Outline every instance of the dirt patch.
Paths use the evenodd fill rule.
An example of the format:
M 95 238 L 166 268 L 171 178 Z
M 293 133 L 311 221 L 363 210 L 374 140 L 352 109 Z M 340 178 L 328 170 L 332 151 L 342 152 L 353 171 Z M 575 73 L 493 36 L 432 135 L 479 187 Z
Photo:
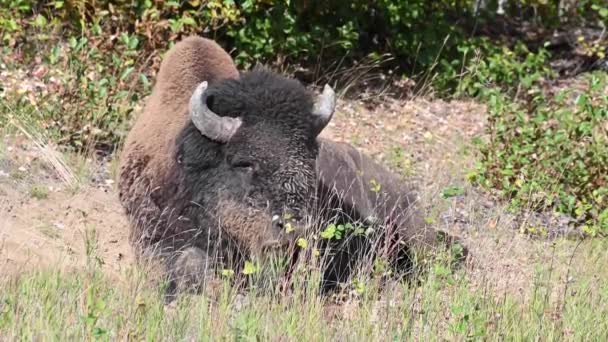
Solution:
M 76 190 L 68 187 L 62 182 L 37 148 L 26 143 L 22 139 L 6 138 L 0 165 L 0 243 L 0 269 L 3 274 L 14 274 L 45 267 L 72 269 L 84 266 L 87 261 L 87 248 L 96 247 L 96 255 L 109 274 L 117 275 L 120 270 L 132 262 L 132 253 L 127 241 L 128 235 L 126 221 L 113 189 L 107 184 L 86 183 Z M 38 196 L 33 189 L 38 189 Z

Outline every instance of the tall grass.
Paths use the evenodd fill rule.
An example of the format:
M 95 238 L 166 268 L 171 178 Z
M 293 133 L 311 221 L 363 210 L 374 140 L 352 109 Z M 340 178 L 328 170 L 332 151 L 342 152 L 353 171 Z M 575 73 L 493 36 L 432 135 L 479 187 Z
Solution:
M 164 305 L 162 289 L 148 285 L 145 270 L 126 270 L 120 282 L 101 273 L 99 259 L 96 255 L 95 234 L 87 234 L 88 262 L 82 272 L 39 271 L 0 281 L 0 340 L 148 340 L 152 341 L 215 340 L 267 340 L 296 341 L 339 340 L 358 341 L 381 340 L 478 340 L 605 340 L 608 335 L 608 277 L 602 266 L 608 261 L 606 241 L 589 241 L 582 244 L 565 274 L 557 265 L 538 265 L 538 277 L 525 300 L 510 293 L 496 293 L 488 283 L 474 289 L 467 280 L 466 269 L 455 270 L 441 260 L 432 263 L 419 284 L 392 283 L 382 288 L 374 286 L 372 279 L 362 279 L 370 284 L 364 291 L 345 293 L 342 300 L 319 296 L 312 291 L 305 291 L 304 277 L 295 279 L 293 291 L 288 294 L 238 289 L 225 280 L 214 294 L 204 295 L 181 294 L 171 305 Z

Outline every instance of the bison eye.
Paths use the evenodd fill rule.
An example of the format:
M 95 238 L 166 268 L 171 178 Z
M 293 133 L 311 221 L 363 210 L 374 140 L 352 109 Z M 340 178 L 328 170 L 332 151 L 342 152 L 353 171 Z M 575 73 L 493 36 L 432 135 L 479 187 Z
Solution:
M 252 162 L 246 161 L 242 160 L 244 161 L 236 161 L 232 163 L 232 167 L 234 168 L 243 169 L 253 170 L 254 166 Z

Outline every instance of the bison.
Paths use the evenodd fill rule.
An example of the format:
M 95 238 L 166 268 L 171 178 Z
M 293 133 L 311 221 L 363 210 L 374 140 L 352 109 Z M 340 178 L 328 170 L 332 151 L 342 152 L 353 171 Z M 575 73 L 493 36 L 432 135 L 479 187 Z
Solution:
M 318 137 L 333 116 L 336 100 L 334 91 L 327 84 L 320 95 L 315 95 L 297 81 L 284 77 L 262 67 L 240 73 L 227 53 L 214 41 L 199 37 L 190 37 L 179 42 L 168 51 L 160 67 L 155 85 L 142 114 L 138 117 L 125 142 L 119 165 L 119 197 L 130 223 L 129 239 L 139 259 L 151 257 L 160 259 L 173 288 L 200 284 L 211 277 L 218 268 L 238 268 L 246 258 L 291 245 L 296 234 L 288 233 L 286 227 L 298 227 L 297 234 L 311 228 L 310 215 L 324 222 L 365 222 L 382 227 L 381 233 L 396 246 L 406 246 L 401 241 L 427 243 L 434 240 L 433 232 L 425 229 L 415 205 L 415 195 L 399 179 L 348 144 L 334 142 Z M 348 239 L 333 255 L 334 265 L 328 267 L 323 280 L 326 289 L 346 278 L 359 250 L 364 248 L 362 239 Z M 395 259 L 404 259 L 406 248 L 396 248 Z M 377 182 L 383 189 L 369 189 L 372 181 Z

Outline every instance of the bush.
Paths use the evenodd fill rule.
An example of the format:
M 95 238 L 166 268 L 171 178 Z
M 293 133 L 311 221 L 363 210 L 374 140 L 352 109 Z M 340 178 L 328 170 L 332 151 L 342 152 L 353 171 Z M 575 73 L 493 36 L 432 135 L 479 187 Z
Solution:
M 494 92 L 497 88 L 503 93 L 516 97 L 542 82 L 555 76 L 549 64 L 550 54 L 546 49 L 542 48 L 535 52 L 529 50 L 525 44 L 518 42 L 513 48 L 497 45 L 486 38 L 481 38 L 460 44 L 459 49 L 464 57 L 465 68 L 460 77 L 456 77 L 457 60 L 445 66 L 442 78 L 436 83 L 439 88 L 456 89 L 456 96 L 466 95 L 486 99 L 489 92 Z M 455 84 L 450 86 L 450 82 Z
M 444 39 L 449 35 L 458 35 L 458 27 L 451 17 L 459 16 L 463 18 L 469 16 L 473 1 L 441 1 L 431 2 L 420 0 L 382 1 L 372 4 L 363 0 L 320 2 L 277 0 L 211 1 L 191 0 L 182 2 L 172 1 L 146 1 L 126 2 L 97 1 L 90 3 L 55 1 L 1 0 L 4 8 L 0 25 L 4 41 L 13 42 L 22 25 L 46 25 L 50 21 L 71 33 L 87 33 L 93 31 L 102 31 L 108 36 L 125 32 L 136 35 L 142 42 L 141 50 L 163 48 L 166 42 L 194 33 L 209 35 L 237 51 L 235 58 L 240 65 L 245 66 L 257 61 L 269 62 L 280 61 L 318 63 L 320 58 L 335 59 L 348 55 L 353 58 L 375 53 L 391 52 L 394 56 L 406 58 L 410 62 L 429 67 L 444 46 Z
M 484 81 L 511 84 L 528 73 L 537 61 L 525 62 L 517 75 L 505 73 L 520 57 L 520 46 L 515 49 L 515 57 L 502 60 L 504 54 L 486 42 L 469 41 L 465 35 L 472 23 L 475 0 L 441 1 L 408 0 L 371 2 L 362 0 L 350 1 L 339 0 L 323 2 L 276 0 L 256 0 L 118 1 L 98 0 L 91 2 L 55 0 L 0 0 L 0 35 L 5 63 L 10 65 L 12 54 L 18 54 L 18 65 L 49 63 L 63 67 L 66 74 L 53 76 L 63 82 L 63 93 L 55 99 L 39 97 L 37 102 L 53 107 L 53 116 L 42 118 L 47 126 L 73 146 L 96 144 L 110 147 L 119 142 L 135 105 L 149 92 L 150 78 L 155 72 L 163 52 L 184 36 L 198 34 L 214 38 L 231 52 L 239 66 L 247 67 L 256 62 L 339 68 L 364 58 L 375 60 L 388 53 L 394 62 L 409 73 L 422 75 L 438 63 L 440 76 L 436 86 L 451 92 L 460 69 L 462 52 L 472 52 L 472 47 L 481 47 L 488 60 L 477 65 L 462 85 L 467 92 L 474 93 L 485 87 Z M 507 7 L 507 15 L 528 17 L 532 6 L 545 25 L 556 25 L 557 8 L 555 4 L 534 0 L 522 5 Z M 606 20 L 606 8 L 597 0 L 578 1 L 575 18 L 585 21 Z M 491 19 L 495 6 L 493 2 L 484 15 Z M 593 53 L 602 54 L 601 47 L 591 46 Z M 539 53 L 538 58 L 547 58 Z
M 524 104 L 511 101 L 503 94 L 495 90 L 488 94 L 489 120 L 487 132 L 490 140 L 481 146 L 481 159 L 477 171 L 471 175 L 473 180 L 486 187 L 497 189 L 500 196 L 511 199 L 512 207 L 540 210 L 550 208 L 576 218 L 586 232 L 592 235 L 608 233 L 608 111 L 607 78 L 605 74 L 597 73 L 588 78 L 588 86 L 583 92 L 562 91 L 552 97 L 547 98 L 538 91 L 529 103 Z
M 43 72 L 35 77 L 53 89 L 47 92 L 34 91 L 28 97 L 19 92 L 7 95 L 9 107 L 27 107 L 25 113 L 37 112 L 42 125 L 65 144 L 79 149 L 89 145 L 108 150 L 119 144 L 137 105 L 150 91 L 151 78 L 157 70 L 163 53 L 182 37 L 194 34 L 201 34 L 215 39 L 232 52 L 237 64 L 246 68 L 256 61 L 298 64 L 329 64 L 342 58 L 355 59 L 369 55 L 376 56 L 387 50 L 423 65 L 435 57 L 442 45 L 443 37 L 453 27 L 444 19 L 445 13 L 458 8 L 450 2 L 402 1 L 396 3 L 383 1 L 372 6 L 367 1 L 314 3 L 308 2 L 245 0 L 241 2 L 213 0 L 116 2 L 101 0 L 93 2 L 10 0 L 0 0 L 0 35 L 2 42 L 2 60 L 9 69 L 23 69 L 31 75 L 39 67 L 51 69 L 48 73 Z
M 431 64 L 443 48 L 449 50 L 444 43 L 446 35 L 458 36 L 459 29 L 448 19 L 451 13 L 467 14 L 471 1 L 453 2 L 444 1 L 432 2 L 419 0 L 383 1 L 374 4 L 364 1 L 307 2 L 247 0 L 238 2 L 214 0 L 112 2 L 105 0 L 92 2 L 12 0 L 0 0 L 0 32 L 3 61 L 11 69 L 23 69 L 30 73 L 41 66 L 48 67 L 52 71 L 38 75 L 43 84 L 52 84 L 51 91 L 36 93 L 28 97 L 18 93 L 7 96 L 10 107 L 28 107 L 25 113 L 36 112 L 42 125 L 65 144 L 78 148 L 92 146 L 108 150 L 119 144 L 137 105 L 149 93 L 151 80 L 159 65 L 163 53 L 182 37 L 197 34 L 214 38 L 230 51 L 238 65 L 246 69 L 256 61 L 292 65 L 347 66 L 349 61 L 370 57 L 374 61 L 387 52 L 399 58 L 401 64 L 417 65 L 423 69 Z

